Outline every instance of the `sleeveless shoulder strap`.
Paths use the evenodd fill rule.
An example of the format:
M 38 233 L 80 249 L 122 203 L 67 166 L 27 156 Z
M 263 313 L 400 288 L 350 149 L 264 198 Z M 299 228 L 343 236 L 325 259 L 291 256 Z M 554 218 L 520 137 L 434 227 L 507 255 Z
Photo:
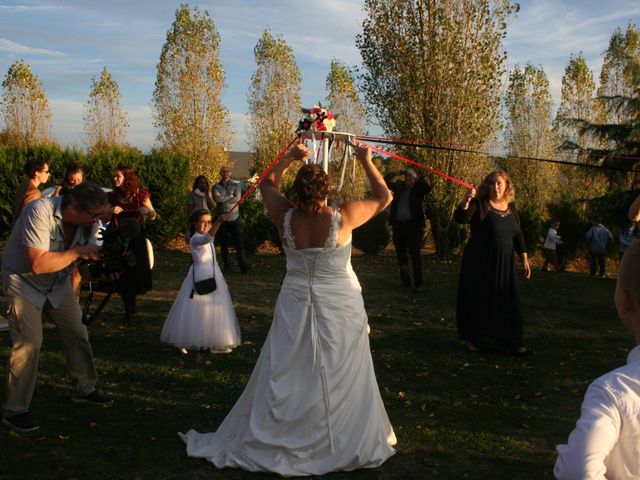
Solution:
M 292 233 L 291 226 L 291 220 L 294 208 L 292 206 L 285 214 L 283 219 L 284 239 L 288 247 L 295 248 L 295 239 Z
M 331 207 L 333 209 L 331 225 L 330 229 L 329 234 L 325 243 L 325 248 L 335 248 L 337 245 L 339 230 L 340 229 L 341 217 L 339 206 L 335 205 Z

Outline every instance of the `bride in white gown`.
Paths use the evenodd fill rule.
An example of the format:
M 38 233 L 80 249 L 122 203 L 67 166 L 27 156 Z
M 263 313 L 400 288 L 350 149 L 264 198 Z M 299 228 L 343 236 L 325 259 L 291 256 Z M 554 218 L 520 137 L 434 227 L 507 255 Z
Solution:
M 355 150 L 371 185 L 372 196 L 364 200 L 347 202 L 338 210 L 325 205 L 330 183 L 319 165 L 306 165 L 300 168 L 294 183 L 296 202 L 292 203 L 281 195 L 277 188 L 283 175 L 293 161 L 306 159 L 309 153 L 304 145 L 298 145 L 288 152 L 259 186 L 269 213 L 280 233 L 287 261 L 287 272 L 276 304 L 272 325 L 251 377 L 243 393 L 215 433 L 199 433 L 193 430 L 180 435 L 186 444 L 188 456 L 208 459 L 218 468 L 234 467 L 252 471 L 272 472 L 285 476 L 321 475 L 330 472 L 377 467 L 395 453 L 396 439 L 381 398 L 373 367 L 367 331 L 367 319 L 359 283 L 350 262 L 352 231 L 385 208 L 391 202 L 391 194 L 371 160 L 371 149 L 360 145 Z

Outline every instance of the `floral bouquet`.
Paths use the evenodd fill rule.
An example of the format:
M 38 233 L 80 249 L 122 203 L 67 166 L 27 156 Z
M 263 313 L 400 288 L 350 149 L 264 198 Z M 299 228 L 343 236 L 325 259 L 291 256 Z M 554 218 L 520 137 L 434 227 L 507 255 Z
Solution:
M 319 104 L 310 109 L 302 109 L 303 117 L 299 123 L 298 131 L 324 131 L 331 132 L 335 125 L 335 118 L 333 114 L 326 109 L 319 103 Z

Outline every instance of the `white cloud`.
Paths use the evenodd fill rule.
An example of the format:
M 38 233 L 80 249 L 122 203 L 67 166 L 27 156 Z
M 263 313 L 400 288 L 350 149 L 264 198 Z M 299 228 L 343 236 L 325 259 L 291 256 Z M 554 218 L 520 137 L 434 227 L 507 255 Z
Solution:
M 39 55 L 59 57 L 65 57 L 66 54 L 62 52 L 47 49 L 39 48 L 34 48 L 23 45 L 4 38 L 0 38 L 0 50 L 8 52 L 13 54 L 28 55 Z
M 624 29 L 629 21 L 637 23 L 640 7 L 639 3 L 619 0 L 604 2 L 593 0 L 570 1 L 542 0 L 522 0 L 520 14 L 509 24 L 505 47 L 509 54 L 509 68 L 517 64 L 522 66 L 529 62 L 544 69 L 550 82 L 550 88 L 556 107 L 559 103 L 562 77 L 571 55 L 582 52 L 597 81 L 602 63 L 602 53 L 607 49 L 610 37 L 616 28 Z
M 0 5 L 0 10 L 11 12 L 26 13 L 44 12 L 59 11 L 64 11 L 69 9 L 65 6 L 46 4 L 41 5 Z

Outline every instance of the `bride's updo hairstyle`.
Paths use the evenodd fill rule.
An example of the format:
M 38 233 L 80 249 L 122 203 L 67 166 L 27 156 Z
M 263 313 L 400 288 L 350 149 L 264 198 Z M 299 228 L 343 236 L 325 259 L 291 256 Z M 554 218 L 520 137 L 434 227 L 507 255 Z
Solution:
M 320 200 L 323 201 L 328 197 L 330 187 L 328 175 L 319 164 L 308 164 L 302 166 L 299 170 L 293 183 L 293 189 L 297 202 L 308 205 L 316 202 Z M 316 204 L 314 208 L 314 213 L 319 212 L 320 206 Z

